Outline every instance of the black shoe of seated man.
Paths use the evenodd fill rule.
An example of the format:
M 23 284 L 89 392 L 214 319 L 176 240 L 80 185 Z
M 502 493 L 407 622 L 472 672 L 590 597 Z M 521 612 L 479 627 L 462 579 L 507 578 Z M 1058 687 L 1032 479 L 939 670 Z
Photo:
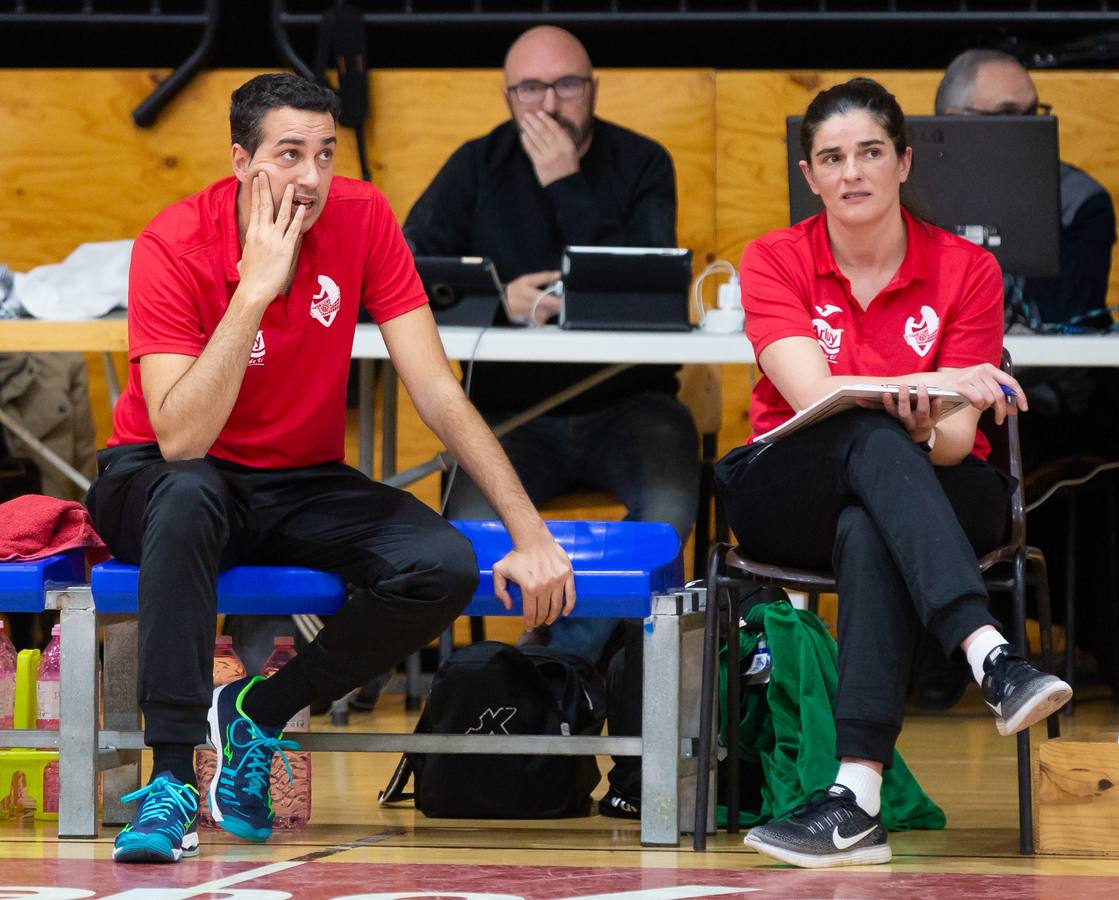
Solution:
M 854 793 L 840 784 L 834 784 L 795 810 L 787 819 L 751 828 L 743 843 L 763 854 L 792 865 L 808 868 L 816 868 L 885 863 L 890 861 L 892 855 L 880 816 L 870 816 L 856 804 Z
M 640 799 L 625 796 L 611 787 L 606 795 L 599 800 L 598 806 L 599 814 L 606 817 L 619 818 L 633 820 L 639 820 L 641 816 L 640 809 Z
M 1072 697 L 1072 688 L 1059 677 L 1041 671 L 1020 655 L 1013 653 L 1007 644 L 993 649 L 984 661 L 984 677 L 982 687 L 985 702 L 996 718 L 996 725 L 1000 735 L 1009 736 L 1026 729 L 1063 707 Z

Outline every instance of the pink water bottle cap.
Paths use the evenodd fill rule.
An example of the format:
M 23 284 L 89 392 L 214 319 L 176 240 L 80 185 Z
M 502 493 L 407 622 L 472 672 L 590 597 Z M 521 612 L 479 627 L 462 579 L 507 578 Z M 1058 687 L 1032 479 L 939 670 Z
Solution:
M 60 636 L 61 630 L 61 624 L 57 624 L 52 627 L 51 633 L 52 637 L 56 637 Z
M 224 649 L 232 647 L 232 636 L 224 634 L 216 635 L 215 647 Z
M 274 648 L 280 649 L 281 648 L 287 648 L 289 649 L 294 647 L 294 637 L 290 636 L 276 636 L 274 639 Z

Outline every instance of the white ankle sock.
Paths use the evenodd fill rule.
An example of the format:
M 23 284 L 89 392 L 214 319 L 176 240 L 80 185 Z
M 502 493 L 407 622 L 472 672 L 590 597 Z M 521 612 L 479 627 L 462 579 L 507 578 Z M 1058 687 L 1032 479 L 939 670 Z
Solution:
M 969 646 L 966 652 L 967 661 L 972 670 L 975 681 L 981 686 L 984 678 L 984 662 L 990 653 L 997 647 L 1009 643 L 1005 637 L 996 629 L 991 628 L 980 633 Z
M 859 807 L 871 817 L 879 814 L 881 803 L 882 775 L 869 767 L 858 763 L 842 762 L 834 782 L 851 790 Z

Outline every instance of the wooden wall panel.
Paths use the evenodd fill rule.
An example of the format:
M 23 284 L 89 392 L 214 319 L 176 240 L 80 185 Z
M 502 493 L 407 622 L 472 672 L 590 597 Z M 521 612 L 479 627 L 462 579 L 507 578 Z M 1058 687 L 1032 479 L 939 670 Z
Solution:
M 208 71 L 196 78 L 161 116 L 154 129 L 136 129 L 128 113 L 147 94 L 161 73 L 138 70 L 0 70 L 0 130 L 7 138 L 0 168 L 10 201 L 0 219 L 0 259 L 18 270 L 61 259 L 80 242 L 134 236 L 158 210 L 229 172 L 228 102 L 231 91 L 254 73 L 240 70 Z M 401 220 L 446 158 L 465 140 L 483 134 L 507 117 L 499 70 L 397 71 L 376 72 L 372 77 L 373 118 L 367 129 L 375 182 L 384 190 Z M 600 72 L 599 111 L 602 116 L 645 133 L 664 144 L 676 162 L 680 196 L 680 239 L 701 258 L 712 249 L 714 238 L 714 75 L 708 70 L 654 71 L 608 70 Z M 357 173 L 352 134 L 341 129 L 337 172 L 354 177 Z

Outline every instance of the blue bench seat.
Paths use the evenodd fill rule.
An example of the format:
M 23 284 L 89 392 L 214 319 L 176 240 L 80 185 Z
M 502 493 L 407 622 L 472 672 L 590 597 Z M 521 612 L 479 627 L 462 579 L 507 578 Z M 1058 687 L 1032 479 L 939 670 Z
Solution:
M 683 583 L 683 565 L 679 541 L 673 529 L 665 523 L 556 521 L 546 523 L 557 541 L 571 557 L 575 571 L 577 602 L 573 615 L 592 617 L 645 617 L 649 614 L 652 595 L 678 587 Z M 345 585 L 337 576 L 308 568 L 237 566 L 218 575 L 218 612 L 229 614 L 332 614 L 346 601 Z M 456 521 L 451 523 L 472 542 L 477 557 L 481 581 L 465 614 L 476 616 L 508 616 L 521 614 L 519 589 L 510 585 L 515 607 L 507 611 L 494 592 L 492 566 L 512 548 L 512 540 L 499 521 Z M 93 566 L 90 582 L 98 613 L 137 613 L 138 567 L 112 560 Z
M 218 612 L 225 614 L 261 614 L 276 615 L 307 614 L 328 615 L 337 611 L 346 600 L 346 589 L 343 580 L 332 574 L 308 568 L 289 566 L 276 567 L 236 566 L 220 574 L 217 580 Z M 97 613 L 137 613 L 138 567 L 112 560 L 92 566 L 90 582 Z
M 80 548 L 69 552 L 32 561 L 0 563 L 0 612 L 42 612 L 45 607 L 45 592 L 85 582 L 84 554 Z

